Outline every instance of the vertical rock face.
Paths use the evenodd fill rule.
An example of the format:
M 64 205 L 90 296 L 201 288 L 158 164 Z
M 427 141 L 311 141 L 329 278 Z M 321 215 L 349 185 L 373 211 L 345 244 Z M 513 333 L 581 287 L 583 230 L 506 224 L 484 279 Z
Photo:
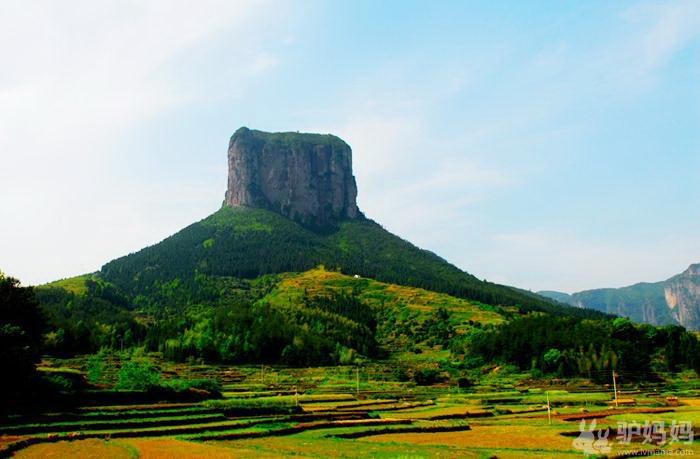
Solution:
M 700 330 L 700 264 L 693 264 L 686 271 L 666 281 L 664 290 L 667 306 L 671 309 L 671 314 L 678 323 L 692 330 Z
M 357 187 L 352 171 L 352 153 L 350 147 L 339 138 L 331 135 L 289 133 L 269 133 L 243 128 L 236 131 L 230 141 L 228 153 L 229 173 L 225 204 L 234 207 L 242 206 L 269 209 L 308 226 L 321 228 L 335 226 L 340 220 L 358 218 L 361 214 L 356 203 Z

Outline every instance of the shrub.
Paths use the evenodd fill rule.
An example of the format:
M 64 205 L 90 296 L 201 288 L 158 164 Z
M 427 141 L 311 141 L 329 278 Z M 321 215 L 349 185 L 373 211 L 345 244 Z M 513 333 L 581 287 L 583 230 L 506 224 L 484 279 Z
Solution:
M 459 377 L 457 381 L 458 387 L 462 389 L 469 388 L 473 386 L 474 386 L 474 382 L 470 379 L 466 377 Z
M 206 379 L 204 378 L 200 379 L 188 380 L 189 388 L 205 390 L 212 393 L 220 393 L 222 389 L 221 382 L 215 379 Z
M 218 400 L 206 400 L 205 406 L 218 409 L 227 410 L 273 410 L 283 412 L 289 412 L 297 409 L 295 396 L 278 396 L 276 397 L 237 398 Z
M 439 370 L 431 368 L 426 368 L 416 372 L 414 375 L 414 380 L 417 385 L 425 386 L 434 384 L 443 380 L 440 374 Z
M 220 394 L 222 388 L 220 382 L 214 379 L 204 379 L 206 378 L 188 380 L 179 378 L 173 378 L 161 382 L 160 386 L 166 389 L 172 390 L 176 392 L 182 392 L 193 389 L 203 390 L 217 395 Z
M 88 359 L 87 366 L 87 378 L 90 383 L 94 384 L 98 384 L 103 381 L 106 365 L 104 356 L 105 354 L 104 352 L 100 352 L 100 353 L 93 355 Z
M 558 349 L 554 348 L 550 348 L 547 352 L 544 353 L 543 358 L 542 364 L 544 372 L 556 372 L 563 360 L 563 355 Z
M 400 366 L 397 366 L 393 368 L 392 373 L 393 377 L 398 381 L 402 382 L 406 382 L 410 380 L 410 379 L 409 375 L 405 368 Z
M 74 390 L 74 386 L 72 380 L 64 376 L 56 374 L 50 374 L 43 377 L 49 384 L 55 390 L 63 392 L 71 392 Z
M 161 384 L 161 374 L 157 367 L 148 361 L 142 360 L 134 360 L 132 359 L 122 365 L 118 375 L 118 382 L 116 388 L 122 390 L 129 390 L 146 391 L 158 388 Z

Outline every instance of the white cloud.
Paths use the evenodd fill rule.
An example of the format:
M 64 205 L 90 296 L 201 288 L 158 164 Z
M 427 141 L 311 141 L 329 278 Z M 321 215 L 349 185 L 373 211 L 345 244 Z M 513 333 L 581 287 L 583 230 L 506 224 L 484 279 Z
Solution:
M 602 43 L 578 56 L 578 62 L 567 61 L 567 67 L 576 71 L 570 72 L 573 76 L 572 87 L 586 87 L 585 83 L 596 82 L 592 89 L 609 96 L 616 95 L 634 96 L 653 89 L 660 80 L 671 62 L 679 53 L 698 40 L 700 36 L 700 3 L 694 0 L 682 0 L 678 1 L 637 3 L 622 11 L 613 31 L 620 35 L 614 39 Z
M 238 35 L 239 40 L 230 57 L 238 66 L 227 82 L 238 89 L 249 80 L 275 67 L 279 58 L 265 49 L 254 25 L 262 18 L 281 14 L 281 6 L 271 12 L 267 1 L 234 1 L 52 2 L 3 2 L 0 23 L 0 194 L 4 199 L 0 212 L 0 268 L 28 283 L 44 282 L 58 277 L 96 270 L 104 261 L 144 245 L 144 239 L 155 242 L 194 217 L 203 215 L 202 202 L 216 203 L 222 190 L 203 187 L 195 179 L 180 181 L 174 189 L 189 189 L 189 198 L 180 197 L 177 212 L 169 208 L 168 194 L 161 183 L 157 191 L 148 188 L 150 183 L 115 175 L 112 169 L 129 160 L 131 153 L 119 149 L 131 132 L 155 117 L 180 108 L 202 96 L 178 79 L 178 66 L 186 56 L 193 54 L 223 33 Z M 198 201 L 188 207 L 187 198 Z
M 643 24 L 643 31 L 636 39 L 633 46 L 641 71 L 650 72 L 655 71 L 667 64 L 673 56 L 690 42 L 700 36 L 700 3 L 694 0 L 683 0 L 675 2 L 654 3 L 633 7 L 626 11 L 623 16 L 632 22 Z

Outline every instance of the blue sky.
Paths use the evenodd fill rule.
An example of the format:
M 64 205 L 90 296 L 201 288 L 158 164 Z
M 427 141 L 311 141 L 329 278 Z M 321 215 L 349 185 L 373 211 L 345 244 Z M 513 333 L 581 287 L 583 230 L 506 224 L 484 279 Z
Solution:
M 7 2 L 0 6 L 0 191 L 0 269 L 31 284 L 98 270 L 104 262 L 156 242 L 219 208 L 225 191 L 227 138 L 241 125 L 264 130 L 296 130 L 337 133 L 353 147 L 360 208 L 391 231 L 437 253 L 478 277 L 531 289 L 577 290 L 665 279 L 700 260 L 700 8 L 697 1 L 643 2 L 369 2 L 158 2 L 72 2 L 70 9 L 58 2 Z

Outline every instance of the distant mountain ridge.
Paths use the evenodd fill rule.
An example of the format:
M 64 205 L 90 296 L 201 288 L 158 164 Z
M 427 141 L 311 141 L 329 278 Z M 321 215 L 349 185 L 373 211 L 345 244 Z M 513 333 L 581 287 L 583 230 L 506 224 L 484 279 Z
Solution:
M 638 322 L 642 322 L 658 325 L 678 324 L 690 330 L 700 331 L 700 263 L 692 265 L 685 271 L 664 281 L 653 283 L 640 283 L 620 288 L 609 288 L 588 290 L 571 294 L 553 291 L 539 291 L 540 295 L 581 308 L 586 308 L 627 317 Z

